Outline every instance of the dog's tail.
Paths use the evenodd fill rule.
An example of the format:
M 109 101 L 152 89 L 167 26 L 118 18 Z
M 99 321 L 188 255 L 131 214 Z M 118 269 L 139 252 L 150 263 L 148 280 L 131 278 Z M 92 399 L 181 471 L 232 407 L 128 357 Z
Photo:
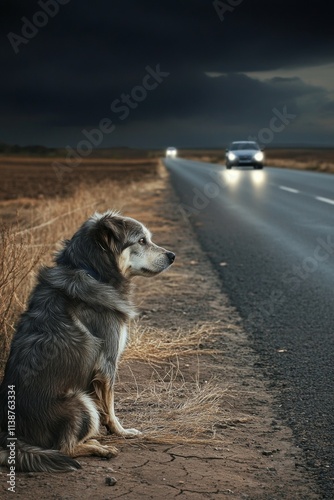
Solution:
M 75 460 L 61 453 L 57 450 L 49 450 L 27 444 L 22 440 L 11 437 L 3 431 L 0 435 L 0 465 L 9 467 L 14 466 L 16 472 L 61 472 L 72 471 L 81 468 L 80 464 Z

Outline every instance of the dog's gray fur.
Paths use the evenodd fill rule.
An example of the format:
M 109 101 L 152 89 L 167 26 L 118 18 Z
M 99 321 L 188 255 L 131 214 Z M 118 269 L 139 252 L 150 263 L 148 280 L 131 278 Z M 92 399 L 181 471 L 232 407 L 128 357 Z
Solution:
M 139 221 L 111 212 L 96 214 L 84 223 L 56 256 L 54 266 L 40 269 L 36 286 L 31 295 L 27 311 L 22 315 L 13 339 L 3 381 L 0 389 L 0 465 L 8 465 L 8 386 L 15 386 L 16 446 L 16 471 L 66 471 L 80 468 L 79 464 L 73 457 L 93 454 L 105 457 L 113 456 L 117 451 L 114 447 L 102 445 L 92 437 L 98 434 L 100 424 L 106 425 L 108 431 L 118 435 L 131 437 L 141 433 L 135 429 L 124 429 L 114 414 L 114 400 L 113 387 L 119 358 L 126 343 L 126 324 L 128 319 L 136 315 L 130 296 L 130 283 L 133 276 L 153 276 L 168 268 L 176 256 L 151 242 L 151 233 Z

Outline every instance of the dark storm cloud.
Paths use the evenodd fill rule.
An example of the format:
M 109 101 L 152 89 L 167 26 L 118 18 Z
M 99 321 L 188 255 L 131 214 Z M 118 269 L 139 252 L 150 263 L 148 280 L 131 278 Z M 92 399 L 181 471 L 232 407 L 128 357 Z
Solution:
M 3 119 L 0 139 L 13 138 L 17 133 L 17 142 L 25 142 L 25 131 L 33 124 L 38 124 L 35 142 L 40 142 L 38 128 L 43 128 L 43 140 L 52 145 L 52 135 L 56 127 L 59 143 L 62 127 L 64 143 L 72 140 L 67 131 L 95 125 L 104 117 L 114 118 L 121 130 L 132 129 L 135 122 L 145 122 L 146 129 L 158 127 L 163 121 L 182 121 L 183 127 L 187 119 L 199 122 L 221 120 L 233 126 L 239 123 L 256 128 L 269 119 L 273 107 L 287 106 L 300 117 L 304 110 L 321 109 L 323 114 L 331 112 L 330 96 L 324 88 L 308 85 L 299 79 L 271 79 L 263 81 L 247 76 L 247 72 L 295 68 L 298 75 L 298 67 L 333 62 L 334 39 L 328 7 L 317 3 L 307 5 L 303 2 L 253 1 L 248 0 L 229 2 L 235 6 L 222 13 L 222 3 L 201 0 L 135 1 L 114 1 L 100 0 L 86 2 L 59 0 L 11 1 L 3 2 L 0 26 L 3 41 L 0 56 L 4 76 L 0 81 L 0 101 Z M 157 65 L 170 75 L 134 109 L 128 119 L 123 122 L 110 109 L 111 103 L 141 84 L 149 66 L 154 69 Z M 55 4 L 58 11 L 27 43 L 20 43 L 13 48 L 13 37 L 7 37 L 10 32 L 20 36 L 26 20 L 33 21 L 36 14 L 48 2 Z M 207 77 L 207 72 L 224 74 L 216 78 Z M 49 126 L 50 138 L 45 140 Z

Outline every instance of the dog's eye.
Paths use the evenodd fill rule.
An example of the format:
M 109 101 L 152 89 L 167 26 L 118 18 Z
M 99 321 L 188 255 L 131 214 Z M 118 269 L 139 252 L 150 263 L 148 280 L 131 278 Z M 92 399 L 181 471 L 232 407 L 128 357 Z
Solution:
M 146 238 L 141 238 L 138 243 L 141 245 L 146 245 L 147 241 Z

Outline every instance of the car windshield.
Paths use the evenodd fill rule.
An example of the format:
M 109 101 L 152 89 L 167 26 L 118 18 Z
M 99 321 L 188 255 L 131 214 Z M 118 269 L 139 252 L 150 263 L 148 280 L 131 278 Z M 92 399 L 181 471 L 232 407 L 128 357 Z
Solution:
M 252 142 L 235 142 L 231 144 L 230 149 L 231 150 L 257 150 L 261 149 L 259 147 L 256 143 Z

